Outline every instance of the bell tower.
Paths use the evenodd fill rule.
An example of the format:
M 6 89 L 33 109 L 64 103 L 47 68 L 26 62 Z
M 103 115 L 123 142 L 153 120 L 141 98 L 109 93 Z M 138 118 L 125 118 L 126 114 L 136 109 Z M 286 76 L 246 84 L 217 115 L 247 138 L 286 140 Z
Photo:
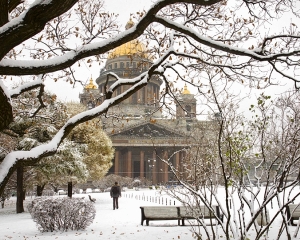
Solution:
M 86 85 L 83 91 L 83 93 L 79 94 L 80 102 L 84 105 L 89 109 L 94 108 L 98 103 L 99 99 L 101 96 L 97 87 L 94 83 L 93 79 L 91 78 L 90 77 L 89 84 Z
M 182 92 L 181 92 L 179 100 L 177 104 L 176 105 L 176 119 L 192 119 L 196 118 L 196 100 L 194 96 L 194 94 L 191 94 L 187 87 L 186 83 Z

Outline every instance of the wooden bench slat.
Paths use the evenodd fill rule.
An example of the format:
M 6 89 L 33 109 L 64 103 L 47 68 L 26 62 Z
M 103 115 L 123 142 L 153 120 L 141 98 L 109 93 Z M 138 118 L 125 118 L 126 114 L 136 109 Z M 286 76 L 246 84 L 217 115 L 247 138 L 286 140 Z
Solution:
M 222 222 L 222 217 L 218 206 L 211 206 L 214 212 L 211 211 L 208 207 L 204 206 L 199 206 L 192 208 L 191 209 L 183 206 L 141 206 L 141 216 L 142 214 L 141 224 L 142 226 L 145 219 L 148 227 L 150 219 L 151 220 L 178 220 L 178 225 L 180 225 L 180 220 L 182 221 L 182 225 L 184 225 L 184 220 L 187 219 L 208 218 L 212 219 L 213 218 L 218 218 L 217 220 L 217 224 L 219 224 L 221 220 Z
M 199 217 L 203 216 L 204 217 L 214 217 L 214 216 L 213 212 L 208 209 L 208 208 L 204 206 L 200 206 L 200 208 L 198 207 L 194 207 L 190 209 L 185 207 L 180 207 L 180 215 L 183 217 Z M 217 212 L 216 211 L 215 207 L 213 207 L 215 212 Z
M 178 209 L 176 207 L 170 208 L 159 208 L 155 207 L 157 208 L 145 208 L 144 211 L 145 216 L 149 218 L 173 218 L 171 217 L 176 218 L 178 217 Z

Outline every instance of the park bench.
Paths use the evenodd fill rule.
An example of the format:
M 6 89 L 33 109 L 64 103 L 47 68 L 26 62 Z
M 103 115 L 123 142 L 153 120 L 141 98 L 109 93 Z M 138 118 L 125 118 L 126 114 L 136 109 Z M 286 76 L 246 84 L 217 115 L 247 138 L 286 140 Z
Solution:
M 182 221 L 182 225 L 184 226 L 185 225 L 184 220 L 187 219 L 196 219 L 198 218 L 211 219 L 215 218 L 217 220 L 217 224 L 222 223 L 219 221 L 222 221 L 222 216 L 220 212 L 219 206 L 212 206 L 210 207 L 214 209 L 215 214 L 212 213 L 206 206 L 194 207 L 193 209 L 184 207 L 185 206 L 141 206 L 141 225 L 143 225 L 143 222 L 146 221 L 146 225 L 149 226 L 149 221 L 160 220 L 176 220 L 178 221 L 178 225 L 180 225 L 180 221 Z
M 215 219 L 217 222 L 217 224 L 222 224 L 223 219 L 223 215 L 220 213 L 220 209 L 219 206 L 215 205 L 209 207 L 211 208 L 210 210 L 207 206 L 202 205 L 200 206 L 192 207 L 188 207 L 188 208 L 183 206 L 177 207 L 179 208 L 179 212 L 182 222 L 183 227 L 185 225 L 184 220 L 187 219 Z M 211 209 L 213 210 L 212 212 Z
M 143 225 L 143 223 L 146 219 L 146 225 L 149 226 L 149 221 L 158 220 L 178 220 L 178 225 L 180 225 L 180 221 L 181 217 L 179 216 L 178 207 L 174 206 L 142 206 L 141 209 L 141 225 Z
M 293 226 L 297 226 L 298 225 L 294 223 L 294 220 L 296 220 L 300 221 L 300 204 L 290 204 L 286 206 L 286 207 L 288 222 L 290 224 Z

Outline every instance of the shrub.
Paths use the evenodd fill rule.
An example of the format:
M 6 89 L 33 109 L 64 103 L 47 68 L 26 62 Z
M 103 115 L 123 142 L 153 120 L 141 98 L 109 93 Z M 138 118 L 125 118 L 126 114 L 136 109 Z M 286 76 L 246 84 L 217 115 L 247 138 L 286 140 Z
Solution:
M 80 198 L 50 198 L 38 197 L 40 198 L 35 198 L 32 202 L 28 204 L 27 208 L 38 228 L 42 232 L 51 232 L 59 230 L 63 231 L 72 230 L 77 230 L 84 229 L 92 223 L 95 217 L 96 211 L 94 205 L 90 202 Z

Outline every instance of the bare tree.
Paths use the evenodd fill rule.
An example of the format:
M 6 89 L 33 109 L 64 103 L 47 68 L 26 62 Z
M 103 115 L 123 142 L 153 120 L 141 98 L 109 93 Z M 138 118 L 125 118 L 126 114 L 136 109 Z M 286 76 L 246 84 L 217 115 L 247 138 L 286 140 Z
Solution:
M 169 165 L 180 183 L 184 186 L 184 189 L 180 188 L 169 189 L 168 193 L 179 200 L 191 211 L 197 206 L 204 205 L 212 209 L 213 215 L 217 216 L 216 211 L 210 206 L 219 205 L 224 218 L 220 233 L 201 218 L 197 218 L 199 225 L 193 225 L 193 232 L 199 237 L 204 235 L 209 239 L 213 239 L 224 234 L 227 240 L 232 235 L 234 239 L 246 239 L 250 232 L 253 239 L 260 239 L 267 235 L 270 230 L 277 231 L 279 240 L 283 235 L 292 240 L 292 233 L 285 210 L 287 206 L 299 198 L 300 194 L 297 190 L 299 183 L 299 166 L 300 162 L 299 153 L 299 94 L 288 93 L 274 100 L 264 94 L 259 97 L 256 103 L 249 105 L 249 112 L 253 113 L 253 118 L 245 118 L 238 113 L 238 109 L 233 109 L 234 104 L 232 98 L 221 101 L 220 95 L 216 102 L 222 114 L 215 118 L 215 127 L 209 130 L 214 137 L 205 140 L 202 135 L 196 133 L 197 138 L 189 150 L 185 149 L 187 159 L 185 173 L 185 177 L 171 165 L 169 159 L 161 159 Z M 274 227 L 274 223 L 280 219 L 282 223 L 280 229 Z M 208 143 L 203 145 L 203 140 Z

